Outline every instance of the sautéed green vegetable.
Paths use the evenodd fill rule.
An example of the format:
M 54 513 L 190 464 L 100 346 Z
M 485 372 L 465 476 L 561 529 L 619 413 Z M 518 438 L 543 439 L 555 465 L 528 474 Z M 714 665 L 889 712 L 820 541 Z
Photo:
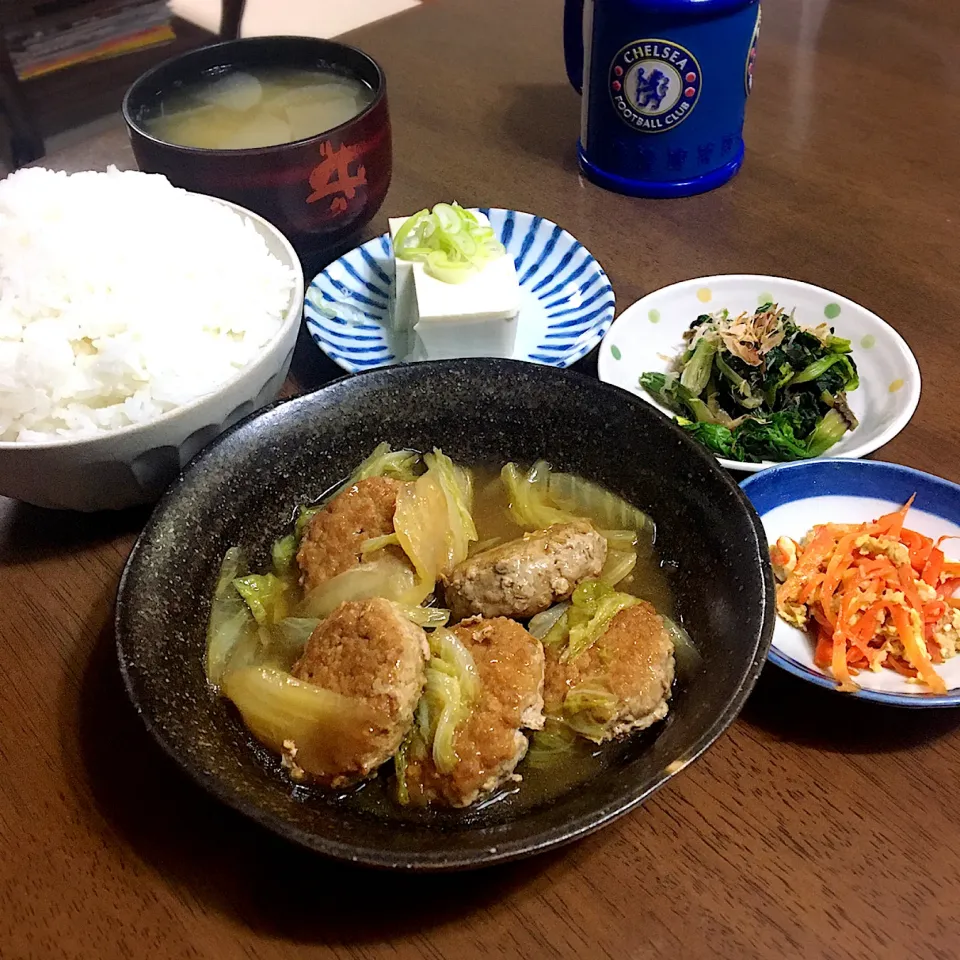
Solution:
M 640 376 L 640 385 L 655 399 L 677 415 L 677 423 L 708 449 L 723 457 L 744 462 L 789 461 L 821 456 L 859 423 L 847 404 L 847 393 L 858 388 L 859 380 L 849 341 L 836 336 L 825 323 L 815 328 L 803 327 L 777 305 L 766 302 L 754 314 L 731 317 L 727 310 L 698 316 L 684 335 L 687 345 L 673 373 L 646 372 Z

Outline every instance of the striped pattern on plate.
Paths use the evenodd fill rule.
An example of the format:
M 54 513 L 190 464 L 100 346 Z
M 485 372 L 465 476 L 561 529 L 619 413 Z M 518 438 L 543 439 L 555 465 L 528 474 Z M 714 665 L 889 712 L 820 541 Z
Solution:
M 608 277 L 589 251 L 566 231 L 549 221 L 527 213 L 497 209 L 480 208 L 516 265 L 521 291 L 520 316 L 514 358 L 564 368 L 585 356 L 602 338 L 614 318 L 615 298 Z M 347 253 L 315 277 L 305 297 L 305 320 L 312 339 L 335 362 L 349 372 L 424 358 L 401 347 L 392 337 L 389 309 L 395 272 L 389 235 L 384 234 Z

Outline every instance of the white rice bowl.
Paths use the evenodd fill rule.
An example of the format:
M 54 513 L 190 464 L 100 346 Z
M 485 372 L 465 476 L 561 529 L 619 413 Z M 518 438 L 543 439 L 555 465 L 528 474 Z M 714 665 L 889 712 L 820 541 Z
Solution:
M 162 176 L 115 170 L 66 174 L 37 168 L 20 170 L 0 183 L 0 441 L 30 444 L 93 436 L 148 422 L 217 390 L 252 362 L 279 333 L 297 281 L 294 271 L 272 254 L 252 223 L 217 201 L 175 188 Z

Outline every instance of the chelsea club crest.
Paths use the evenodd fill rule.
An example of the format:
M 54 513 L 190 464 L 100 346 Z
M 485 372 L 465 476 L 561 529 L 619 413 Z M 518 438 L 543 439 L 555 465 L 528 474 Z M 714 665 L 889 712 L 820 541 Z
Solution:
M 684 121 L 695 110 L 702 84 L 700 65 L 691 52 L 685 48 L 664 39 L 645 39 L 636 41 L 622 48 L 613 59 L 609 72 L 609 88 L 613 106 L 624 123 L 639 132 L 650 133 L 666 132 Z

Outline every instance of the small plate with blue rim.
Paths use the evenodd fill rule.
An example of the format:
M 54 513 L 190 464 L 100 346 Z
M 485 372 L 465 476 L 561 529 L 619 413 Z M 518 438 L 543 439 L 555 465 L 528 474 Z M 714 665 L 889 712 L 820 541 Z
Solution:
M 857 523 L 869 521 L 900 508 L 915 494 L 915 500 L 907 516 L 906 527 L 936 539 L 943 536 L 960 537 L 960 485 L 901 465 L 869 460 L 825 459 L 781 465 L 748 477 L 740 484 L 760 516 L 769 545 L 783 535 L 799 541 L 816 523 Z M 891 705 L 914 708 L 960 706 L 960 655 L 948 658 L 936 668 L 946 682 L 947 694 L 923 693 L 924 687 L 887 668 L 878 672 L 862 671 L 854 678 L 861 690 L 844 695 Z M 813 664 L 814 638 L 778 617 L 768 659 L 796 676 L 830 690 L 838 687 L 832 675 Z M 960 540 L 944 545 L 947 559 L 960 559 Z
M 889 442 L 908 424 L 918 406 L 922 378 L 915 357 L 906 342 L 894 328 L 864 306 L 829 290 L 788 278 L 746 274 L 703 277 L 679 282 L 652 292 L 623 310 L 606 334 L 598 359 L 599 377 L 640 397 L 670 416 L 674 415 L 639 386 L 639 376 L 646 372 L 667 373 L 674 369 L 675 359 L 684 349 L 683 334 L 699 315 L 727 309 L 734 317 L 742 312 L 752 313 L 761 305 L 772 302 L 789 312 L 794 310 L 797 324 L 813 328 L 826 321 L 838 336 L 851 341 L 852 357 L 859 371 L 859 387 L 847 395 L 849 406 L 860 422 L 825 453 L 825 457 L 860 458 Z M 746 462 L 716 456 L 725 468 L 752 473 L 773 466 L 775 461 Z
M 614 318 L 615 298 L 610 282 L 601 266 L 582 244 L 556 224 L 528 213 L 492 208 L 477 208 L 488 218 L 496 235 L 515 262 L 522 297 L 513 359 L 566 368 L 584 356 L 600 342 Z M 332 263 L 312 280 L 305 299 L 304 317 L 311 339 L 337 364 L 351 373 L 416 359 L 392 336 L 390 315 L 394 278 L 393 250 L 388 233 L 367 242 Z

